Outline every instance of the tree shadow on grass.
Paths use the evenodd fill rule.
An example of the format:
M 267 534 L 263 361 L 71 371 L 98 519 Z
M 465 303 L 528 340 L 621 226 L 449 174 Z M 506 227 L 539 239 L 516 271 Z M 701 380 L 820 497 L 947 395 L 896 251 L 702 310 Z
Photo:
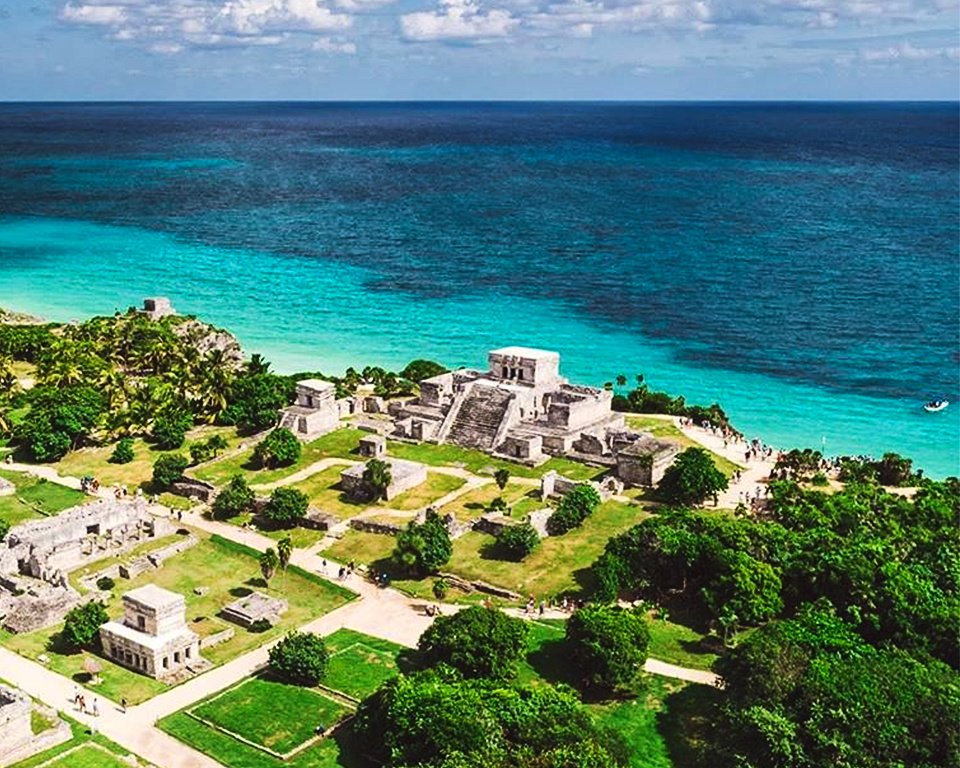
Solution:
M 552 684 L 561 683 L 574 686 L 579 682 L 576 675 L 570 659 L 569 647 L 564 637 L 559 637 L 555 639 L 544 640 L 539 647 L 528 654 L 526 658 L 527 662 L 540 677 Z
M 691 684 L 663 698 L 663 709 L 657 715 L 657 729 L 663 737 L 673 764 L 687 768 L 710 768 L 717 764 L 716 748 L 717 740 L 717 721 L 722 694 L 720 690 L 711 686 Z
M 365 745 L 356 733 L 352 723 L 347 723 L 336 731 L 330 738 L 334 740 L 339 748 L 339 752 L 335 765 L 339 768 L 376 768 L 378 763 L 365 755 L 365 749 L 369 749 L 369 745 Z
M 49 637 L 45 645 L 45 651 L 63 656 L 70 656 L 79 655 L 82 651 L 78 648 L 70 644 L 64 637 L 62 633 L 58 632 Z
M 492 560 L 518 563 L 519 561 L 509 555 L 505 548 L 500 545 L 499 541 L 495 538 L 491 537 L 489 541 L 484 542 L 480 547 L 478 553 L 482 560 Z
M 267 582 L 261 577 L 253 577 L 248 579 L 243 583 L 249 585 L 253 587 L 264 588 L 268 588 Z
M 252 594 L 252 590 L 246 587 L 239 586 L 241 587 L 234 587 L 229 590 L 228 591 L 231 596 L 238 598 L 242 598 L 248 596 Z
M 701 654 L 709 654 L 722 655 L 725 651 L 723 643 L 721 639 L 714 635 L 706 635 L 697 640 L 679 640 L 679 644 L 682 649 L 690 653 Z

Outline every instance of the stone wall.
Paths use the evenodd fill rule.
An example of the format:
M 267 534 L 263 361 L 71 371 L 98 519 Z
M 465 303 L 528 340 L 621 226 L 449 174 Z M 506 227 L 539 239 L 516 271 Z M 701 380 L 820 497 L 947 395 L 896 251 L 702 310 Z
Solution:
M 56 723 L 54 727 L 49 728 L 36 735 L 32 733 L 31 716 L 34 706 L 29 697 L 20 690 L 0 685 L 0 766 L 11 765 L 66 741 L 72 736 L 71 731 L 67 723 L 60 719 L 54 710 L 40 709 L 43 715 Z
M 194 498 L 204 503 L 211 503 L 217 494 L 217 490 L 215 486 L 210 483 L 200 480 L 188 477 L 184 477 L 170 485 L 170 491 L 174 494 L 188 498 Z

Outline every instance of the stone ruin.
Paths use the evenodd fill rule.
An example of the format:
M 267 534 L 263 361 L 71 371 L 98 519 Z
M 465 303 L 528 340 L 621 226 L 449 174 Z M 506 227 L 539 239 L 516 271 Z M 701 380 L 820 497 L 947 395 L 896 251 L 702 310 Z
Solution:
M 0 766 L 11 765 L 66 741 L 71 737 L 70 727 L 52 710 L 41 710 L 46 717 L 57 724 L 34 736 L 31 725 L 31 718 L 34 706 L 29 697 L 20 690 L 0 684 Z
M 16 491 L 16 486 L 10 481 L 4 478 L 0 477 L 0 496 L 13 495 Z
M 147 540 L 172 534 L 175 530 L 169 520 L 151 515 L 143 498 L 126 500 L 103 499 L 66 510 L 55 516 L 26 522 L 13 527 L 0 545 L 0 619 L 9 631 L 28 632 L 58 623 L 69 609 L 81 601 L 80 596 L 69 584 L 66 574 L 91 562 L 126 551 Z
M 341 408 L 336 398 L 336 387 L 332 382 L 316 379 L 306 379 L 296 383 L 296 403 L 281 411 L 279 426 L 291 430 L 300 440 L 309 441 L 328 433 L 339 426 L 340 412 Z
M 175 315 L 176 311 L 172 306 L 170 300 L 165 297 L 152 297 L 143 299 L 143 307 L 141 312 L 146 315 L 152 320 L 157 320 L 167 316 Z
M 210 662 L 200 657 L 200 637 L 186 626 L 185 613 L 185 600 L 183 596 L 152 584 L 148 584 L 123 594 L 124 617 L 122 621 L 110 621 L 100 626 L 100 637 L 103 653 L 115 662 L 155 679 L 177 681 L 209 668 Z
M 653 485 L 679 450 L 678 446 L 626 428 L 623 414 L 612 411 L 612 391 L 572 384 L 560 376 L 558 352 L 521 347 L 508 347 L 488 352 L 488 370 L 461 369 L 422 380 L 418 399 L 392 403 L 388 409 L 394 420 L 394 438 L 454 444 L 532 466 L 540 465 L 551 456 L 562 456 L 615 469 L 625 484 Z M 641 471 L 648 455 L 652 455 L 652 472 Z
M 359 454 L 369 460 L 377 459 L 386 463 L 390 470 L 391 481 L 385 492 L 386 499 L 389 501 L 402 493 L 427 481 L 427 467 L 422 463 L 392 458 L 386 456 L 386 439 L 379 435 L 369 435 L 359 439 Z M 352 466 L 342 471 L 340 484 L 343 490 L 348 496 L 363 500 L 368 494 L 368 489 L 363 477 L 365 463 Z
M 258 621 L 264 620 L 274 625 L 288 608 L 288 603 L 284 600 L 266 595 L 256 591 L 226 605 L 222 610 L 223 617 L 246 628 L 250 627 Z

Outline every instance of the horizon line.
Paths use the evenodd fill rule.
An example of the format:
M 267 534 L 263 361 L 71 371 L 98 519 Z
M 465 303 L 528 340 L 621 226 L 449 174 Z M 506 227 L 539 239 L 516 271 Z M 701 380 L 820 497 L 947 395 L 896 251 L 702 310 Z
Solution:
M 893 99 L 849 99 L 787 98 L 675 99 L 524 99 L 499 98 L 461 99 L 427 98 L 373 99 L 249 98 L 245 99 L 219 98 L 178 99 L 172 98 L 138 99 L 77 99 L 0 99 L 0 105 L 47 105 L 80 104 L 100 105 L 115 104 L 347 104 L 627 104 L 634 105 L 689 104 L 721 105 L 746 104 L 923 104 L 960 105 L 960 99 Z

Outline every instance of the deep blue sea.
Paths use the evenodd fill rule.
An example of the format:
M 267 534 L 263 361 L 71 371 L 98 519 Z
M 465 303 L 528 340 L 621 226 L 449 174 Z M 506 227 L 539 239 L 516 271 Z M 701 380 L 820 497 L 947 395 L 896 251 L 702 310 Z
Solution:
M 576 381 L 597 384 L 642 372 L 653 387 L 724 405 L 742 430 L 780 446 L 825 446 L 828 453 L 904 452 L 933 475 L 958 474 L 960 454 L 960 283 L 957 104 L 362 104 L 0 104 L 0 305 L 63 320 L 123 309 L 149 295 L 168 295 L 177 308 L 234 330 L 249 351 L 261 351 L 282 371 L 380 364 L 397 368 L 417 355 L 457 364 L 483 365 L 487 348 L 520 343 L 559 349 L 565 374 Z M 935 396 L 956 401 L 944 414 L 925 414 L 919 406 Z

